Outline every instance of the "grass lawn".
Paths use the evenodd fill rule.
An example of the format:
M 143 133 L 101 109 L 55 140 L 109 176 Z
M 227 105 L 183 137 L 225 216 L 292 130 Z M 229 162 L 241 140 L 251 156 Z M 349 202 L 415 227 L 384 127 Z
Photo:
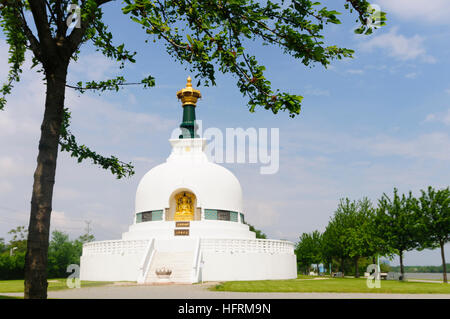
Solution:
M 375 288 L 371 289 L 367 287 L 365 278 L 332 278 L 320 280 L 301 280 L 311 276 L 299 276 L 299 279 L 283 280 L 244 281 L 232 281 L 223 283 L 211 288 L 211 290 L 222 291 L 249 292 L 322 292 L 345 293 L 388 293 L 411 294 L 431 294 L 435 293 L 446 294 L 450 294 L 450 284 L 436 283 L 410 282 L 389 281 L 381 280 L 381 288 Z
M 0 295 L 0 299 L 24 299 L 21 297 L 16 297 L 8 296 L 4 296 Z
M 0 293 L 7 293 L 24 292 L 24 280 L 5 280 L 0 282 Z M 66 278 L 61 279 L 48 279 L 48 290 L 68 289 L 66 282 Z M 108 282 L 86 281 L 81 281 L 81 288 L 85 287 L 100 286 L 105 285 L 112 284 L 112 282 Z

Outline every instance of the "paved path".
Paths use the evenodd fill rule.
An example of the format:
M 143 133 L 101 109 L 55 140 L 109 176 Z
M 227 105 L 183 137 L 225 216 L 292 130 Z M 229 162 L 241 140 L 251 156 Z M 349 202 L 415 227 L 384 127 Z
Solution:
M 52 291 L 48 291 L 48 298 L 77 299 L 253 299 L 343 299 L 445 299 L 450 299 L 450 294 L 392 294 L 370 293 L 255 293 L 233 292 L 225 292 L 211 291 L 207 289 L 212 283 L 207 284 L 187 285 L 120 285 L 82 288 Z M 3 294 L 3 295 L 16 296 L 23 296 L 23 294 L 17 293 Z

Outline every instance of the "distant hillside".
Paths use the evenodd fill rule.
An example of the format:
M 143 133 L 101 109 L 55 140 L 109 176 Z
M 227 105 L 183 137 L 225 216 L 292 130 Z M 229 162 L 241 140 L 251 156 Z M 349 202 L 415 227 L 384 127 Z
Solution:
M 404 266 L 404 271 L 408 273 L 442 273 L 443 271 L 443 266 L 441 265 L 439 266 Z M 400 272 L 400 266 L 391 266 L 391 271 L 396 272 Z M 450 270 L 450 264 L 446 264 L 447 270 L 448 273 Z

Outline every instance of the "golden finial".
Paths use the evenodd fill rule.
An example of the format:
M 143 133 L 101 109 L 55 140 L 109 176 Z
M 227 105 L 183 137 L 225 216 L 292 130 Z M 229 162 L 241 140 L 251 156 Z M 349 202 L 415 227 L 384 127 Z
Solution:
M 185 88 L 182 89 L 177 92 L 177 98 L 182 100 L 182 104 L 183 106 L 187 104 L 191 104 L 195 106 L 198 98 L 201 98 L 201 94 L 199 90 L 196 90 L 192 88 L 192 80 L 190 76 L 187 79 L 187 83 Z

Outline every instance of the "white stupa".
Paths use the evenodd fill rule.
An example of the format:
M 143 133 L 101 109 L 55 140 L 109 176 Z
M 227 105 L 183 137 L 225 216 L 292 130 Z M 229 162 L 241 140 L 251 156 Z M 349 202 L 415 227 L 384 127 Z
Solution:
M 82 280 L 109 281 L 136 281 L 140 283 L 165 282 L 193 283 L 203 281 L 286 279 L 296 278 L 296 259 L 293 242 L 278 240 L 256 239 L 255 234 L 244 221 L 244 212 L 242 202 L 242 190 L 238 179 L 227 169 L 209 161 L 205 153 L 206 140 L 196 137 L 195 110 L 197 99 L 201 97 L 200 91 L 193 89 L 189 77 L 187 86 L 176 94 L 183 104 L 183 122 L 180 127 L 183 133 L 179 139 L 171 139 L 172 151 L 166 162 L 153 168 L 141 179 L 136 192 L 135 215 L 134 222 L 119 240 L 100 241 L 88 243 L 83 246 L 80 276 Z

